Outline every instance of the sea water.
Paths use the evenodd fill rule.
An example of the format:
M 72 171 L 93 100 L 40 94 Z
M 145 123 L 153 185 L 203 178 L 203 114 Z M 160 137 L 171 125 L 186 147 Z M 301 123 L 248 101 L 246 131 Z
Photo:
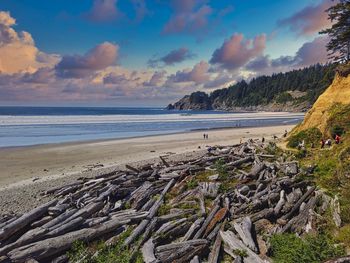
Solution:
M 200 130 L 236 127 L 257 127 L 288 124 L 296 124 L 304 118 L 304 113 L 269 113 L 265 112 L 243 113 L 234 113 L 214 111 L 190 111 L 164 110 L 160 108 L 106 107 L 0 107 L 0 147 L 24 146 L 41 144 L 84 141 L 91 140 L 125 138 Z

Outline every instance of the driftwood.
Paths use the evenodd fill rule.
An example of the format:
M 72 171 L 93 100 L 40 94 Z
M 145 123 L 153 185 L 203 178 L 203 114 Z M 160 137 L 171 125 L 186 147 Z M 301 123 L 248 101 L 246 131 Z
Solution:
M 234 228 L 237 232 L 244 244 L 255 252 L 258 253 L 259 251 L 257 246 L 252 235 L 252 223 L 250 218 L 249 217 L 245 217 L 240 220 L 236 220 L 233 224 Z
M 2 241 L 6 239 L 13 234 L 21 230 L 26 226 L 30 224 L 41 217 L 47 213 L 49 207 L 57 203 L 57 200 L 53 200 L 35 209 L 30 212 L 23 215 L 19 218 L 4 226 L 0 231 L 0 241 Z
M 129 249 L 133 257 L 141 250 L 145 262 L 155 263 L 168 262 L 203 262 L 216 263 L 226 253 L 232 256 L 235 262 L 263 262 L 258 253 L 266 254 L 266 244 L 261 242 L 261 236 L 281 232 L 294 232 L 300 235 L 313 231 L 318 218 L 323 216 L 330 206 L 335 224 L 340 225 L 339 208 L 339 201 L 318 191 L 306 181 L 298 181 L 299 163 L 292 162 L 277 161 L 278 157 L 267 153 L 263 144 L 254 139 L 242 144 L 227 146 L 215 146 L 210 153 L 191 160 L 169 162 L 160 155 L 160 161 L 155 164 L 135 167 L 127 165 L 125 171 L 98 172 L 97 176 L 80 178 L 77 182 L 49 189 L 43 195 L 54 200 L 22 215 L 5 215 L 0 218 L 0 262 L 23 262 L 29 259 L 40 262 L 67 262 L 66 251 L 70 249 L 73 242 L 79 240 L 87 242 L 102 239 L 107 246 L 114 246 L 119 239 L 119 235 L 132 225 L 133 229 L 130 235 L 124 241 L 125 248 Z M 224 161 L 228 176 L 224 178 L 217 173 L 215 163 L 218 159 Z M 249 256 L 244 258 L 235 254 L 239 250 L 245 250 Z M 205 178 L 198 173 L 205 170 L 214 173 Z M 224 231 L 225 224 L 232 226 L 235 232 Z M 231 180 L 236 183 L 228 189 L 222 184 L 227 184 Z M 97 257 L 100 251 L 96 251 L 93 257 Z M 196 184 L 188 184 L 192 179 Z M 254 233 L 256 225 L 258 236 Z M 344 261 L 329 261 L 335 263 Z
M 347 257 L 343 257 L 329 260 L 324 262 L 325 263 L 349 263 L 350 261 L 350 256 L 345 256 Z
M 246 251 L 247 255 L 246 259 L 245 257 L 245 262 L 249 262 L 254 263 L 252 262 L 259 263 L 263 263 L 264 261 L 255 253 L 245 245 L 230 231 L 220 231 L 220 234 L 222 238 L 224 243 L 227 245 L 227 249 L 225 250 L 229 251 L 230 255 L 235 258 L 238 256 L 235 253 L 236 250 Z
M 97 238 L 102 235 L 109 232 L 114 230 L 119 227 L 130 222 L 130 220 L 128 221 L 112 220 L 102 225 L 97 228 L 88 229 L 84 229 L 69 233 L 55 238 L 51 238 L 28 245 L 15 249 L 8 253 L 10 259 L 14 262 L 19 262 L 23 261 L 30 256 L 38 260 L 41 260 L 50 256 L 57 254 L 70 248 L 74 240 L 79 240 L 90 241 Z

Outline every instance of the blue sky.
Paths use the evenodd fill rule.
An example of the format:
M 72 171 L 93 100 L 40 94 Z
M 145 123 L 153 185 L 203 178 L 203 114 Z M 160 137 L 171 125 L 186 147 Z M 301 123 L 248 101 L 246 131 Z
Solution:
M 5 33 L 14 30 L 19 37 L 22 30 L 31 35 L 33 42 L 23 41 L 20 37 L 9 40 L 0 34 L 0 44 L 7 47 L 0 54 L 0 58 L 3 68 L 0 67 L 0 77 L 7 80 L 5 85 L 0 79 L 0 94 L 7 97 L 6 103 L 25 104 L 39 104 L 50 99 L 57 104 L 70 98 L 79 102 L 105 104 L 128 101 L 132 104 L 166 103 L 194 90 L 207 90 L 224 87 L 242 78 L 292 69 L 319 62 L 325 63 L 324 50 L 321 55 L 307 54 L 306 48 L 302 49 L 305 43 L 324 44 L 326 39 L 319 39 L 318 30 L 330 25 L 323 10 L 332 3 L 327 0 L 296 0 L 292 1 L 278 0 L 211 1 L 207 0 L 179 0 L 175 1 L 157 0 L 35 0 L 2 0 L 1 6 L 0 25 Z M 15 61 L 16 65 L 6 65 L 5 60 L 11 59 L 10 50 L 13 43 L 23 46 L 24 52 L 36 52 L 34 61 Z M 280 63 L 278 67 L 271 67 L 273 61 L 279 61 L 287 55 L 293 63 L 286 64 Z M 32 98 L 27 90 L 22 91 L 19 87 L 24 83 L 38 95 Z M 270 66 L 263 68 L 256 66 L 261 61 Z M 254 39 L 260 42 L 254 47 Z M 151 67 L 150 60 L 157 61 Z M 40 58 L 45 54 L 45 62 Z M 9 23 L 9 18 L 16 21 Z M 45 84 L 44 79 L 51 80 Z M 50 90 L 53 85 L 56 90 Z

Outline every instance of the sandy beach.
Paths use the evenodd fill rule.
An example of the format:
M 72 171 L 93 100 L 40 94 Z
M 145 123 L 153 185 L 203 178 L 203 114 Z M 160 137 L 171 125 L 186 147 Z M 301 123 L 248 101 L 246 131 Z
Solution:
M 0 149 L 0 187 L 22 184 L 24 180 L 36 181 L 45 178 L 55 178 L 100 168 L 112 166 L 155 158 L 160 155 L 179 154 L 198 150 L 205 149 L 207 145 L 221 145 L 238 143 L 242 137 L 244 139 L 265 137 L 268 139 L 275 134 L 279 136 L 283 133 L 285 129 L 291 130 L 293 126 L 272 126 L 274 127 L 251 128 L 236 128 L 230 129 L 212 130 L 205 132 L 209 134 L 209 140 L 203 140 L 203 131 L 144 137 L 125 139 L 85 142 L 56 144 L 22 147 L 6 148 Z
M 11 212 L 23 212 L 46 200 L 40 194 L 49 188 L 59 185 L 67 184 L 76 180 L 80 177 L 90 177 L 97 174 L 124 168 L 124 164 L 132 164 L 136 166 L 159 161 L 159 155 L 167 156 L 168 161 L 194 158 L 206 152 L 207 146 L 235 144 L 251 138 L 259 138 L 263 136 L 268 140 L 272 140 L 273 135 L 280 137 L 286 130 L 290 131 L 293 127 L 292 125 L 251 128 L 238 128 L 202 131 L 125 139 L 55 144 L 24 147 L 4 148 L 0 150 L 0 214 Z M 203 140 L 203 132 L 209 134 L 209 140 Z

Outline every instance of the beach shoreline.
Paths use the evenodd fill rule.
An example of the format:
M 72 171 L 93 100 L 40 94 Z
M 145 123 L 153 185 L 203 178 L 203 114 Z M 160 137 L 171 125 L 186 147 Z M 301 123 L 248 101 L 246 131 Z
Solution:
M 132 164 L 136 166 L 159 162 L 159 156 L 166 156 L 168 160 L 184 160 L 199 157 L 207 151 L 207 146 L 222 145 L 230 145 L 239 143 L 241 139 L 245 141 L 249 139 L 260 139 L 264 136 L 268 142 L 274 135 L 281 137 L 285 130 L 290 131 L 295 125 L 280 125 L 276 126 L 220 129 L 161 135 L 157 135 L 124 139 L 102 140 L 83 142 L 54 144 L 6 148 L 0 149 L 0 214 L 11 212 L 22 212 L 44 201 L 40 193 L 52 187 L 73 182 L 82 177 L 92 177 L 98 174 L 125 168 L 125 164 Z M 209 133 L 209 140 L 203 140 L 203 133 Z

